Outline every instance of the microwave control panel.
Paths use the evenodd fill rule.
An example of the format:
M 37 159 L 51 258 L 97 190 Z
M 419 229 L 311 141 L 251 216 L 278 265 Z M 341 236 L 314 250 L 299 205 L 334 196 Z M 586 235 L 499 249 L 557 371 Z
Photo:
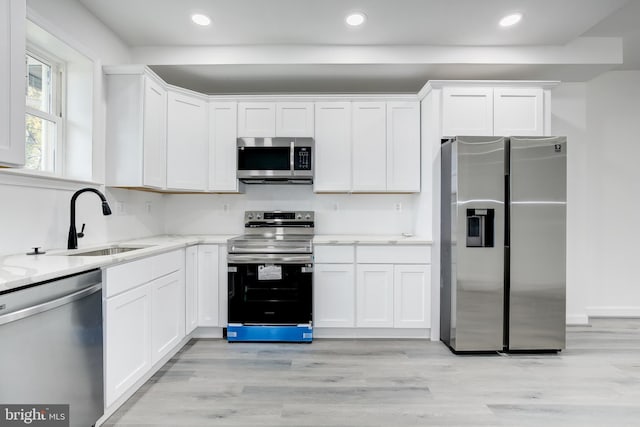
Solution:
M 312 152 L 311 147 L 294 147 L 294 170 L 311 170 L 312 160 Z

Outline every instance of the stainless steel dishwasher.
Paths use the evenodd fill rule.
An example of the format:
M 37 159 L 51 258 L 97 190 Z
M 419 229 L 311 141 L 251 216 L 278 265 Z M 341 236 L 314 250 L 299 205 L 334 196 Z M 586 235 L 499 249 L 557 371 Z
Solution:
M 101 270 L 87 272 L 33 285 L 0 294 L 0 399 L 1 404 L 69 404 L 69 418 L 71 426 L 85 427 L 94 425 L 103 412 L 103 343 Z

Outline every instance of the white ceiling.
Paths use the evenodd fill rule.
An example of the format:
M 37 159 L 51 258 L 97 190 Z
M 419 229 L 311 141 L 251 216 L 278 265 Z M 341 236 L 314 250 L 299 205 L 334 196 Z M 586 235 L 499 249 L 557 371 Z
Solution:
M 640 21 L 639 0 L 302 0 L 78 0 L 111 29 L 132 49 L 134 60 L 144 61 L 170 83 L 208 93 L 307 92 L 413 92 L 429 79 L 465 78 L 480 79 L 550 79 L 583 81 L 611 68 L 640 68 L 640 32 L 636 23 Z M 448 64 L 443 61 L 388 59 L 381 52 L 375 61 L 335 59 L 335 64 L 325 60 L 321 64 L 297 63 L 293 56 L 285 62 L 270 56 L 272 46 L 312 49 L 349 46 L 372 48 L 444 47 L 479 49 L 464 59 Z M 581 47 L 574 52 L 586 52 L 589 57 L 571 62 L 560 57 L 552 60 L 527 55 L 510 54 L 501 64 L 490 58 L 482 65 L 483 48 L 507 49 L 539 47 L 541 52 L 568 45 L 584 37 L 620 37 L 624 47 L 624 65 L 606 55 L 599 59 L 597 50 Z M 234 49 L 265 49 L 262 60 L 235 62 L 233 54 L 223 61 L 202 54 L 204 47 L 222 49 L 226 54 Z M 368 20 L 361 29 L 346 28 L 344 17 L 349 11 L 363 11 Z M 525 17 L 520 24 L 507 30 L 496 25 L 503 15 L 520 11 Z M 213 20 L 211 27 L 195 27 L 190 20 L 190 13 L 207 13 Z M 178 50 L 193 52 L 191 56 L 174 53 Z

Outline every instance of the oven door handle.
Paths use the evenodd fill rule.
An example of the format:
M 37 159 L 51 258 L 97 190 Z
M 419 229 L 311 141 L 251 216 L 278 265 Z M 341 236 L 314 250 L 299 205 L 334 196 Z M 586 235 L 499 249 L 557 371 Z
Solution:
M 288 255 L 274 254 L 228 254 L 227 258 L 228 264 L 313 264 L 313 255 L 309 254 L 294 255 L 286 254 Z

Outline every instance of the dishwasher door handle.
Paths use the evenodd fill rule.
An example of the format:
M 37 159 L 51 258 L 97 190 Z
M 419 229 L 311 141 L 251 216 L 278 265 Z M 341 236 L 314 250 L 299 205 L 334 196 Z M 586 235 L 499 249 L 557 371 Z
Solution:
M 48 311 L 98 292 L 102 289 L 102 283 L 98 283 L 94 285 L 56 299 L 49 301 L 13 312 L 2 315 L 0 315 L 0 325 L 5 324 L 32 316 L 43 312 Z

